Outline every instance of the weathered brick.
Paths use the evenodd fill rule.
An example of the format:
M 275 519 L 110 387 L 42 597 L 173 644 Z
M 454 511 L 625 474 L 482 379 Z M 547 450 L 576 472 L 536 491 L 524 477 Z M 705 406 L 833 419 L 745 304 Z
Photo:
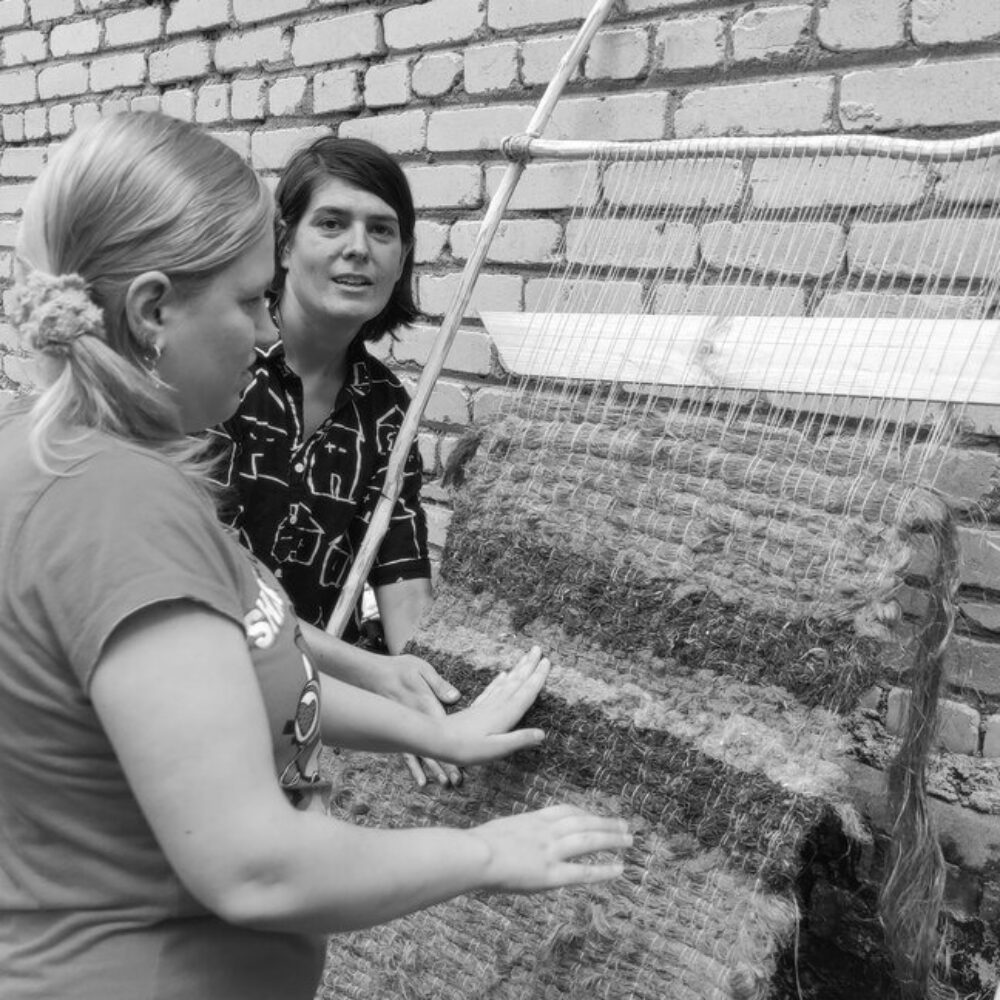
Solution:
M 361 11 L 329 19 L 312 22 L 301 22 L 296 25 L 291 48 L 293 60 L 296 66 L 309 65 L 320 63 L 334 63 L 348 59 L 356 59 L 376 54 L 380 47 L 379 23 L 373 11 Z
M 604 186 L 605 196 L 612 205 L 628 206 L 671 206 L 695 208 L 707 205 L 720 209 L 738 205 L 744 194 L 743 164 L 740 160 L 723 157 L 708 159 L 685 159 L 666 161 L 641 161 L 609 164 L 605 169 Z
M 946 659 L 946 677 L 949 682 L 960 687 L 970 689 L 986 696 L 994 696 L 1000 694 L 1000 645 L 963 637 L 957 637 L 952 640 Z
M 360 106 L 362 102 L 359 78 L 360 70 L 356 68 L 340 68 L 316 74 L 313 81 L 313 111 L 318 113 L 346 111 Z
M 265 118 L 265 82 L 260 79 L 241 79 L 232 81 L 230 104 L 232 118 L 236 120 L 256 120 Z
M 80 5 L 83 10 L 88 13 L 112 8 L 125 6 L 133 0 L 80 0 Z
M 0 93 L 4 94 L 3 101 L 6 106 L 29 103 L 35 100 L 37 95 L 34 71 L 28 69 L 0 72 Z M 45 96 L 59 96 L 53 93 Z
M 149 6 L 109 16 L 104 22 L 106 47 L 135 45 L 156 39 L 160 36 L 162 9 L 158 6 Z
M 398 114 L 373 116 L 346 121 L 340 124 L 339 135 L 367 139 L 381 146 L 388 151 L 395 154 L 415 152 L 423 149 L 426 126 L 426 117 L 423 109 Z
M 19 230 L 19 223 L 15 221 L 0 220 L 0 248 L 12 249 L 16 246 Z
M 302 76 L 280 78 L 271 84 L 268 93 L 268 103 L 270 115 L 277 116 L 298 114 L 303 108 L 306 94 L 307 78 Z
M 100 104 L 101 116 L 105 117 L 129 111 L 130 109 L 130 100 L 123 96 L 105 97 Z
M 725 49 L 725 28 L 721 19 L 713 16 L 699 16 L 688 18 L 680 18 L 663 22 L 657 31 L 656 44 L 658 66 L 666 71 L 684 70 L 714 66 L 721 63 Z
M 19 340 L 16 330 L 9 324 L 0 322 L 0 345 L 10 350 L 19 350 Z M 11 278 L 13 274 L 13 264 L 14 254 L 9 252 L 0 254 L 0 277 Z
M 1000 580 L 1000 533 L 978 529 L 958 527 L 958 536 L 960 547 L 960 574 L 962 582 L 968 586 L 978 586 L 996 589 Z M 983 455 L 979 472 L 973 481 L 980 486 L 988 485 L 996 471 L 996 459 L 988 455 Z
M 534 27 L 566 21 L 576 21 L 584 19 L 590 12 L 592 5 L 591 0 L 490 0 L 488 11 L 488 23 L 490 28 L 501 30 L 525 27 Z
M 142 52 L 123 52 L 114 55 L 93 59 L 91 63 L 90 90 L 97 92 L 109 91 L 122 87 L 133 87 L 140 86 L 146 81 L 146 58 Z
M 0 30 L 21 26 L 26 22 L 27 10 L 25 0 L 0 0 Z
M 887 711 L 885 723 L 887 731 L 895 736 L 901 733 L 909 706 L 911 695 L 908 690 L 898 687 L 894 687 L 889 690 L 887 698 Z
M 405 61 L 399 60 L 375 65 L 369 68 L 365 76 L 364 98 L 368 107 L 375 108 L 404 105 L 409 101 L 410 97 L 408 82 L 409 68 Z
M 784 286 L 753 286 L 733 284 L 703 285 L 690 285 L 682 283 L 664 283 L 656 287 L 653 308 L 655 313 L 688 315 L 697 314 L 724 315 L 734 314 L 757 316 L 800 316 L 805 314 L 804 294 L 801 288 Z
M 585 77 L 592 80 L 607 79 L 634 79 L 647 69 L 649 58 L 649 41 L 645 29 L 636 27 L 601 31 L 595 37 L 585 57 L 584 68 Z
M 201 87 L 197 93 L 195 112 L 195 120 L 202 124 L 214 123 L 226 120 L 229 116 L 229 96 L 228 87 L 224 84 L 209 84 Z
M 469 424 L 469 403 L 462 385 L 438 379 L 433 389 L 424 413 L 424 421 L 433 424 L 439 423 L 461 425 Z
M 25 138 L 24 117 L 24 112 L 15 112 L 11 113 L 4 113 L 2 117 L 3 138 L 5 142 L 10 143 L 22 142 Z
M 286 58 L 289 46 L 280 27 L 274 26 L 238 34 L 224 35 L 216 44 L 214 58 L 216 68 L 221 72 L 229 72 L 239 69 L 278 63 Z
M 195 96 L 193 91 L 187 88 L 176 88 L 163 93 L 161 100 L 161 112 L 186 121 L 193 121 L 194 115 Z
M 675 131 L 678 138 L 697 136 L 734 134 L 753 135 L 812 133 L 825 131 L 829 128 L 834 90 L 833 77 L 807 77 L 691 90 L 683 99 L 675 115 Z
M 306 9 L 310 4 L 310 0 L 233 0 L 233 14 L 237 22 L 242 24 L 253 23 L 273 18 Z
M 4 66 L 13 66 L 42 61 L 47 58 L 47 53 L 44 33 L 33 30 L 11 32 L 4 35 L 2 39 Z
M 439 96 L 449 91 L 456 83 L 463 67 L 463 56 L 457 52 L 441 52 L 421 55 L 412 67 L 411 84 L 416 95 L 424 97 Z
M 574 206 L 588 206 L 595 203 L 599 192 L 597 174 L 587 164 L 568 162 L 556 162 L 530 161 L 511 195 L 508 207 L 512 210 L 537 210 L 566 208 Z M 496 193 L 508 167 L 498 165 L 488 167 L 486 173 L 486 190 L 491 199 Z
M 452 516 L 452 511 L 436 504 L 427 504 L 425 509 L 428 531 L 428 542 L 430 547 L 440 549 L 446 545 L 448 530 Z
M 694 266 L 698 245 L 697 229 L 691 224 L 669 222 L 605 219 L 593 223 L 580 220 L 571 220 L 566 226 L 566 257 L 568 261 L 584 265 L 641 267 L 686 269 Z
M 993 198 L 996 193 L 1000 192 L 1000 161 L 997 157 L 991 156 L 952 163 L 935 164 L 936 182 L 934 188 L 935 198 L 946 203 L 950 202 L 970 204 Z
M 21 356 L 14 354 L 3 355 L 3 372 L 8 378 L 22 388 L 29 388 L 42 382 L 38 371 L 36 362 L 33 358 Z
M 252 156 L 251 161 L 255 169 L 266 170 L 281 170 L 294 152 L 306 146 L 319 137 L 330 134 L 329 129 L 321 126 L 311 126 L 299 128 L 260 130 L 253 132 L 251 147 Z
M 793 4 L 786 7 L 763 8 L 747 12 L 736 19 L 732 27 L 733 55 L 736 61 L 766 60 L 789 53 L 807 37 L 811 15 L 811 7 L 804 4 Z
M 929 180 L 927 166 L 916 162 L 874 156 L 856 157 L 847 155 L 821 158 L 801 157 L 758 158 L 751 167 L 750 184 L 754 204 L 764 208 L 821 208 L 829 205 L 895 207 L 904 207 L 915 204 L 922 199 Z
M 431 112 L 427 126 L 427 150 L 434 152 L 485 149 L 497 149 L 505 136 L 514 133 L 523 132 L 530 120 L 533 109 L 530 105 L 496 105 L 484 107 L 465 107 Z
M 87 92 L 89 84 L 89 74 L 86 66 L 81 63 L 66 63 L 56 66 L 47 66 L 39 71 L 37 80 L 38 94 L 42 99 L 55 98 L 83 94 Z M 4 96 L 8 103 L 21 103 L 7 92 Z M 0 78 L 0 88 L 4 83 Z
M 490 338 L 480 330 L 460 329 L 456 333 L 445 359 L 444 367 L 448 370 L 470 375 L 482 376 L 490 374 L 492 354 Z M 421 366 L 425 365 L 439 331 L 438 325 L 418 324 L 405 331 L 393 349 L 394 355 L 399 362 L 414 362 Z
M 520 309 L 523 283 L 519 276 L 481 273 L 463 315 L 469 317 L 477 315 L 479 311 L 512 311 Z M 426 275 L 419 278 L 418 285 L 420 306 L 427 315 L 440 316 L 446 312 L 458 289 L 461 276 L 456 273 L 445 275 Z
M 415 227 L 414 242 L 414 260 L 416 264 L 436 263 L 442 254 L 447 243 L 450 227 L 446 224 L 424 220 L 418 220 Z
M 234 150 L 245 160 L 250 160 L 251 145 L 250 134 L 245 131 L 230 131 L 216 131 L 211 134 Z
M 487 252 L 487 260 L 505 263 L 552 263 L 561 235 L 561 228 L 558 223 L 546 220 L 514 220 L 500 221 Z M 461 261 L 471 256 L 480 228 L 480 221 L 458 221 L 452 227 L 450 239 L 452 254 Z
M 512 41 L 505 41 L 488 45 L 470 46 L 464 52 L 464 85 L 467 93 L 474 94 L 509 90 L 518 84 L 518 44 Z
M 29 5 L 32 23 L 37 24 L 46 21 L 63 19 L 73 16 L 75 5 L 74 0 L 29 0 Z
M 388 10 L 384 16 L 383 23 L 386 44 L 390 49 L 399 50 L 426 47 L 463 41 L 472 37 L 483 27 L 485 20 L 483 5 L 477 0 L 428 0 L 422 3 Z
M 210 66 L 209 49 L 207 42 L 199 40 L 180 43 L 151 53 L 149 59 L 149 77 L 151 82 L 161 84 L 203 77 L 207 74 Z
M 641 282 L 624 280 L 614 281 L 587 279 L 565 281 L 558 279 L 542 278 L 528 280 L 525 290 L 525 311 L 589 313 L 635 313 L 642 310 L 643 290 Z
M 971 624 L 975 625 L 976 629 L 994 633 L 994 635 L 1000 637 L 1000 604 L 960 600 L 959 605 L 963 618 Z
M 170 6 L 165 28 L 168 35 L 197 31 L 222 26 L 228 24 L 228 4 L 207 2 L 203 0 L 175 0 Z
M 986 718 L 982 751 L 984 758 L 996 758 L 1000 757 L 1000 715 L 991 715 Z
M 78 129 L 87 127 L 95 123 L 100 119 L 100 108 L 95 102 L 85 102 L 75 105 L 73 111 L 74 127 Z
M 73 131 L 73 106 L 67 103 L 62 104 L 52 105 L 49 109 L 49 125 L 50 135 L 58 137 L 66 135 Z
M 49 36 L 49 44 L 52 56 L 56 58 L 68 55 L 76 55 L 98 51 L 100 40 L 100 24 L 95 18 L 54 25 Z
M 736 223 L 722 221 L 708 224 L 702 228 L 701 249 L 704 259 L 713 267 L 735 267 L 758 273 L 777 273 L 793 276 L 807 275 L 817 277 L 831 274 L 838 269 L 843 259 L 845 238 L 840 226 L 830 223 L 787 223 L 767 221 Z
M 416 207 L 420 209 L 452 207 L 459 208 L 476 208 L 482 203 L 482 181 L 480 168 L 473 164 L 448 163 L 429 166 L 422 165 L 406 167 L 405 172 L 410 185 Z
M 852 227 L 847 244 L 848 259 L 852 270 L 883 274 L 890 272 L 897 275 L 944 279 L 960 279 L 989 278 L 997 273 L 1000 266 L 1000 221 L 993 219 L 964 219 L 948 218 L 882 223 L 861 223 Z
M 528 86 L 545 85 L 551 80 L 558 68 L 561 60 L 572 42 L 573 35 L 557 35 L 526 39 L 523 44 L 521 55 L 522 63 L 521 70 L 522 82 Z M 577 65 L 569 78 L 570 83 L 581 78 L 581 68 Z
M 25 178 L 29 177 L 34 178 L 40 174 L 46 160 L 46 149 L 42 147 L 33 147 L 25 146 L 5 149 L 0 154 L 0 176 Z
M 48 114 L 46 108 L 30 108 L 24 112 L 24 137 L 29 140 L 45 138 L 48 136 Z
M 993 3 L 984 3 L 980 0 L 913 0 L 911 16 L 911 29 L 914 41 L 920 44 L 964 43 L 984 40 L 1000 33 L 1000 5 Z
M 907 0 L 884 0 L 878 3 L 872 3 L 868 0 L 828 0 L 827 4 L 820 8 L 817 35 L 820 44 L 829 49 L 850 51 L 857 50 L 889 48 L 902 44 L 905 40 L 904 29 Z
M 934 319 L 957 318 L 977 318 L 982 316 L 985 305 L 984 299 L 971 296 L 848 291 L 827 293 L 814 304 L 813 315 L 823 317 L 890 318 L 913 318 Z
M 891 130 L 924 126 L 958 125 L 1000 121 L 1000 89 L 995 85 L 1000 73 L 1000 57 L 984 57 L 919 64 L 900 68 L 883 68 L 846 73 L 842 79 L 839 113 L 844 128 Z
M 437 451 L 438 435 L 430 431 L 422 430 L 417 437 L 417 444 L 425 475 L 433 475 L 437 469 Z M 426 499 L 425 495 L 421 498 Z
M 948 699 L 941 699 L 938 710 L 937 744 L 954 753 L 973 754 L 979 752 L 980 713 L 968 705 Z
M 159 96 L 154 94 L 145 94 L 131 98 L 129 102 L 129 106 L 132 111 L 151 112 L 156 112 L 161 110 L 161 101 Z

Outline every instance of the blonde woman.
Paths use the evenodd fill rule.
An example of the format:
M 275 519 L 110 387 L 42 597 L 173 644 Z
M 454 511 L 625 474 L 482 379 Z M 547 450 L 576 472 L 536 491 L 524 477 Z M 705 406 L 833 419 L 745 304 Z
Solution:
M 630 842 L 623 823 L 563 806 L 497 820 L 472 829 L 375 830 L 358 828 L 325 814 L 317 756 L 321 738 L 354 748 L 414 752 L 457 763 L 474 763 L 538 744 L 541 732 L 509 731 L 543 685 L 548 664 L 535 649 L 489 687 L 472 707 L 440 720 L 316 673 L 282 587 L 218 522 L 191 437 L 232 415 L 257 345 L 273 336 L 264 301 L 273 263 L 272 208 L 269 192 L 235 153 L 193 126 L 153 114 L 122 114 L 71 137 L 56 154 L 25 206 L 20 251 L 25 263 L 14 319 L 41 361 L 42 389 L 0 418 L 0 836 L 0 995 L 9 1000 L 311 1000 L 321 971 L 324 934 L 378 923 L 476 888 L 527 891 L 614 877 L 621 864 L 573 860 L 592 851 L 619 850 Z

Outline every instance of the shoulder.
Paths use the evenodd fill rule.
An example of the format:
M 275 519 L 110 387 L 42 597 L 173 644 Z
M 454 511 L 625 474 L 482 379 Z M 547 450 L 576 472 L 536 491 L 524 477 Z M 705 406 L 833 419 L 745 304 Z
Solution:
M 365 350 L 364 359 L 372 390 L 382 396 L 398 401 L 404 406 L 409 403 L 410 395 L 398 376 L 381 360 Z

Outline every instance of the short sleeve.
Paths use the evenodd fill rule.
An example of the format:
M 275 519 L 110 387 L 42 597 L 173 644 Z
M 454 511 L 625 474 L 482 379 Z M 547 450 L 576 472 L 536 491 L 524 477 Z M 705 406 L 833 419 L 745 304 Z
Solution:
M 213 509 L 178 469 L 159 458 L 123 448 L 103 451 L 86 459 L 76 470 L 53 481 L 26 516 L 17 547 L 18 564 L 32 569 L 27 575 L 54 639 L 87 689 L 104 646 L 116 627 L 138 610 L 165 601 L 188 600 L 205 605 L 242 624 L 239 549 L 216 520 Z

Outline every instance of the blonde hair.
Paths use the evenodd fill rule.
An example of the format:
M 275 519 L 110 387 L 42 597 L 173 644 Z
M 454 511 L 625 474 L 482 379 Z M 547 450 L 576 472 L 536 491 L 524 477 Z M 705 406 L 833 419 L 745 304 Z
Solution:
M 15 289 L 13 322 L 38 354 L 42 386 L 32 406 L 30 441 L 35 460 L 48 469 L 60 446 L 99 430 L 173 456 L 189 466 L 201 447 L 182 435 L 175 406 L 155 374 L 155 353 L 129 328 L 125 297 L 132 279 L 149 270 L 162 271 L 176 286 L 194 293 L 273 228 L 273 199 L 266 185 L 235 151 L 196 126 L 158 113 L 128 112 L 113 115 L 70 137 L 52 158 L 30 194 L 24 210 L 18 252 L 29 272 Z

